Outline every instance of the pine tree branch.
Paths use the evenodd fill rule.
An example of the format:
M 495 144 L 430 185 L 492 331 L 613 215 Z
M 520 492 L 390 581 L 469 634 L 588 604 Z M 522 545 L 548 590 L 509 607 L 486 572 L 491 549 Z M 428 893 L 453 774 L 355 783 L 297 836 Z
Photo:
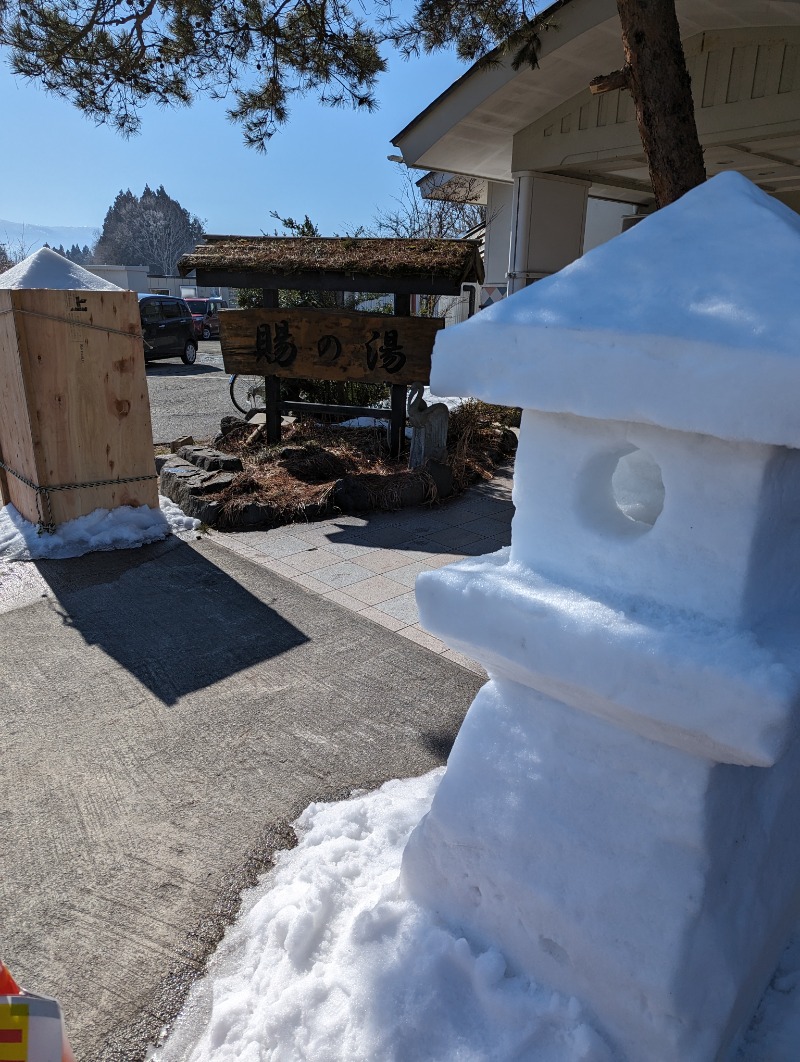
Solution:
M 621 68 L 606 75 L 600 75 L 592 79 L 589 84 L 589 89 L 592 94 L 601 94 L 620 89 L 626 89 L 630 91 L 631 85 L 631 77 L 630 68 L 627 64 Z

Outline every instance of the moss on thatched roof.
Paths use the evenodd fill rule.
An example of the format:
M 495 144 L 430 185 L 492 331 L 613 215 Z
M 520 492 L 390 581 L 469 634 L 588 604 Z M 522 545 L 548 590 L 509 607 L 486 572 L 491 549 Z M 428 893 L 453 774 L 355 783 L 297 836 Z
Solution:
M 193 270 L 218 273 L 247 274 L 288 278 L 294 275 L 330 274 L 395 278 L 434 277 L 458 283 L 484 280 L 478 241 L 446 239 L 393 239 L 337 237 L 260 237 L 206 236 L 206 242 L 197 246 L 194 251 L 183 256 L 177 266 L 182 277 Z

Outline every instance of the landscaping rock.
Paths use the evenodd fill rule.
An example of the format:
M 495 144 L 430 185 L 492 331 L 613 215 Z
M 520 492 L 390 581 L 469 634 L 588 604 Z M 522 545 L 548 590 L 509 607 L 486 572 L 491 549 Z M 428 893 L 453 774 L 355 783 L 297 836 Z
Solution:
M 239 428 L 247 427 L 248 422 L 244 418 L 232 415 L 223 417 L 220 422 L 220 434 L 223 438 L 232 431 Z
M 180 457 L 198 467 L 207 470 L 234 472 L 243 471 L 243 466 L 241 459 L 237 456 L 227 454 L 208 446 L 200 446 L 194 445 L 181 447 L 178 453 Z
M 208 494 L 217 493 L 229 487 L 234 479 L 234 473 L 217 471 L 206 471 L 180 458 L 171 458 L 165 461 L 160 471 L 159 484 L 160 493 L 174 501 L 186 514 L 202 520 L 206 523 L 214 522 L 209 518 L 213 510 L 208 509 L 209 504 L 216 504 L 215 515 L 219 509 L 219 503 L 209 503 L 207 499 Z M 197 509 L 202 506 L 204 515 L 200 515 Z
M 370 488 L 359 476 L 346 476 L 336 482 L 333 493 L 333 505 L 345 512 L 369 510 L 377 508 L 374 488 Z M 418 506 L 432 500 L 430 484 L 423 479 L 410 477 L 397 488 L 397 508 Z M 436 489 L 436 500 L 448 497 L 453 492 L 453 478 L 449 466 L 429 461 L 424 470 L 430 477 Z
M 503 427 L 501 437 L 500 446 L 502 453 L 507 454 L 515 453 L 518 445 L 518 435 L 519 429 L 515 430 L 511 428 Z
M 274 511 L 271 506 L 255 502 L 251 502 L 242 508 L 236 515 L 235 524 L 231 525 L 240 529 L 247 528 L 253 528 L 268 524 L 274 521 Z M 231 519 L 228 515 L 227 520 Z
M 439 499 L 443 499 L 449 497 L 453 491 L 453 477 L 451 469 L 449 465 L 443 464 L 437 462 L 429 461 L 426 466 L 425 469 L 433 480 L 436 486 L 437 494 Z
M 201 481 L 191 489 L 194 495 L 206 495 L 214 493 L 218 493 L 230 487 L 234 479 L 234 473 L 214 471 L 209 473 L 201 474 Z
M 198 470 L 196 466 L 174 454 L 169 454 L 165 455 L 159 455 L 155 457 L 156 470 L 160 473 L 165 469 L 185 469 L 189 473 L 197 473 Z
M 170 449 L 172 453 L 178 453 L 181 448 L 186 446 L 193 445 L 195 440 L 192 435 L 186 435 L 180 437 L 172 442 L 170 445 Z
M 160 454 L 155 456 L 155 464 L 156 472 L 160 474 L 163 468 L 168 466 L 170 462 L 181 461 L 174 454 L 170 453 L 168 454 Z
M 189 499 L 186 514 L 199 520 L 204 524 L 208 526 L 214 526 L 218 519 L 221 507 L 220 502 L 210 501 L 206 501 L 200 498 L 193 497 Z

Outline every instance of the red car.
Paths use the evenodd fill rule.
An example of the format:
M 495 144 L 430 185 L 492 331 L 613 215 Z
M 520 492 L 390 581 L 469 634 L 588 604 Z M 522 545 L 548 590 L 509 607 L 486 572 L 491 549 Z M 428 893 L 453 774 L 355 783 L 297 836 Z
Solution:
M 228 306 L 227 302 L 219 298 L 212 297 L 208 298 L 188 297 L 184 299 L 190 309 L 197 338 L 207 339 L 219 337 L 219 310 Z

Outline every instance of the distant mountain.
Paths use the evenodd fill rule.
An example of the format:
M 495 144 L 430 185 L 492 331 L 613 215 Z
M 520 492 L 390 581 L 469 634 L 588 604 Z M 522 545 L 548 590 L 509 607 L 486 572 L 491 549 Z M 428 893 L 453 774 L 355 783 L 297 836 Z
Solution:
M 67 249 L 76 244 L 83 249 L 84 244 L 91 247 L 98 237 L 101 227 L 40 225 L 10 221 L 0 219 L 0 243 L 8 244 L 14 252 L 21 244 L 27 254 L 37 250 L 46 243 L 53 247 L 63 246 Z

